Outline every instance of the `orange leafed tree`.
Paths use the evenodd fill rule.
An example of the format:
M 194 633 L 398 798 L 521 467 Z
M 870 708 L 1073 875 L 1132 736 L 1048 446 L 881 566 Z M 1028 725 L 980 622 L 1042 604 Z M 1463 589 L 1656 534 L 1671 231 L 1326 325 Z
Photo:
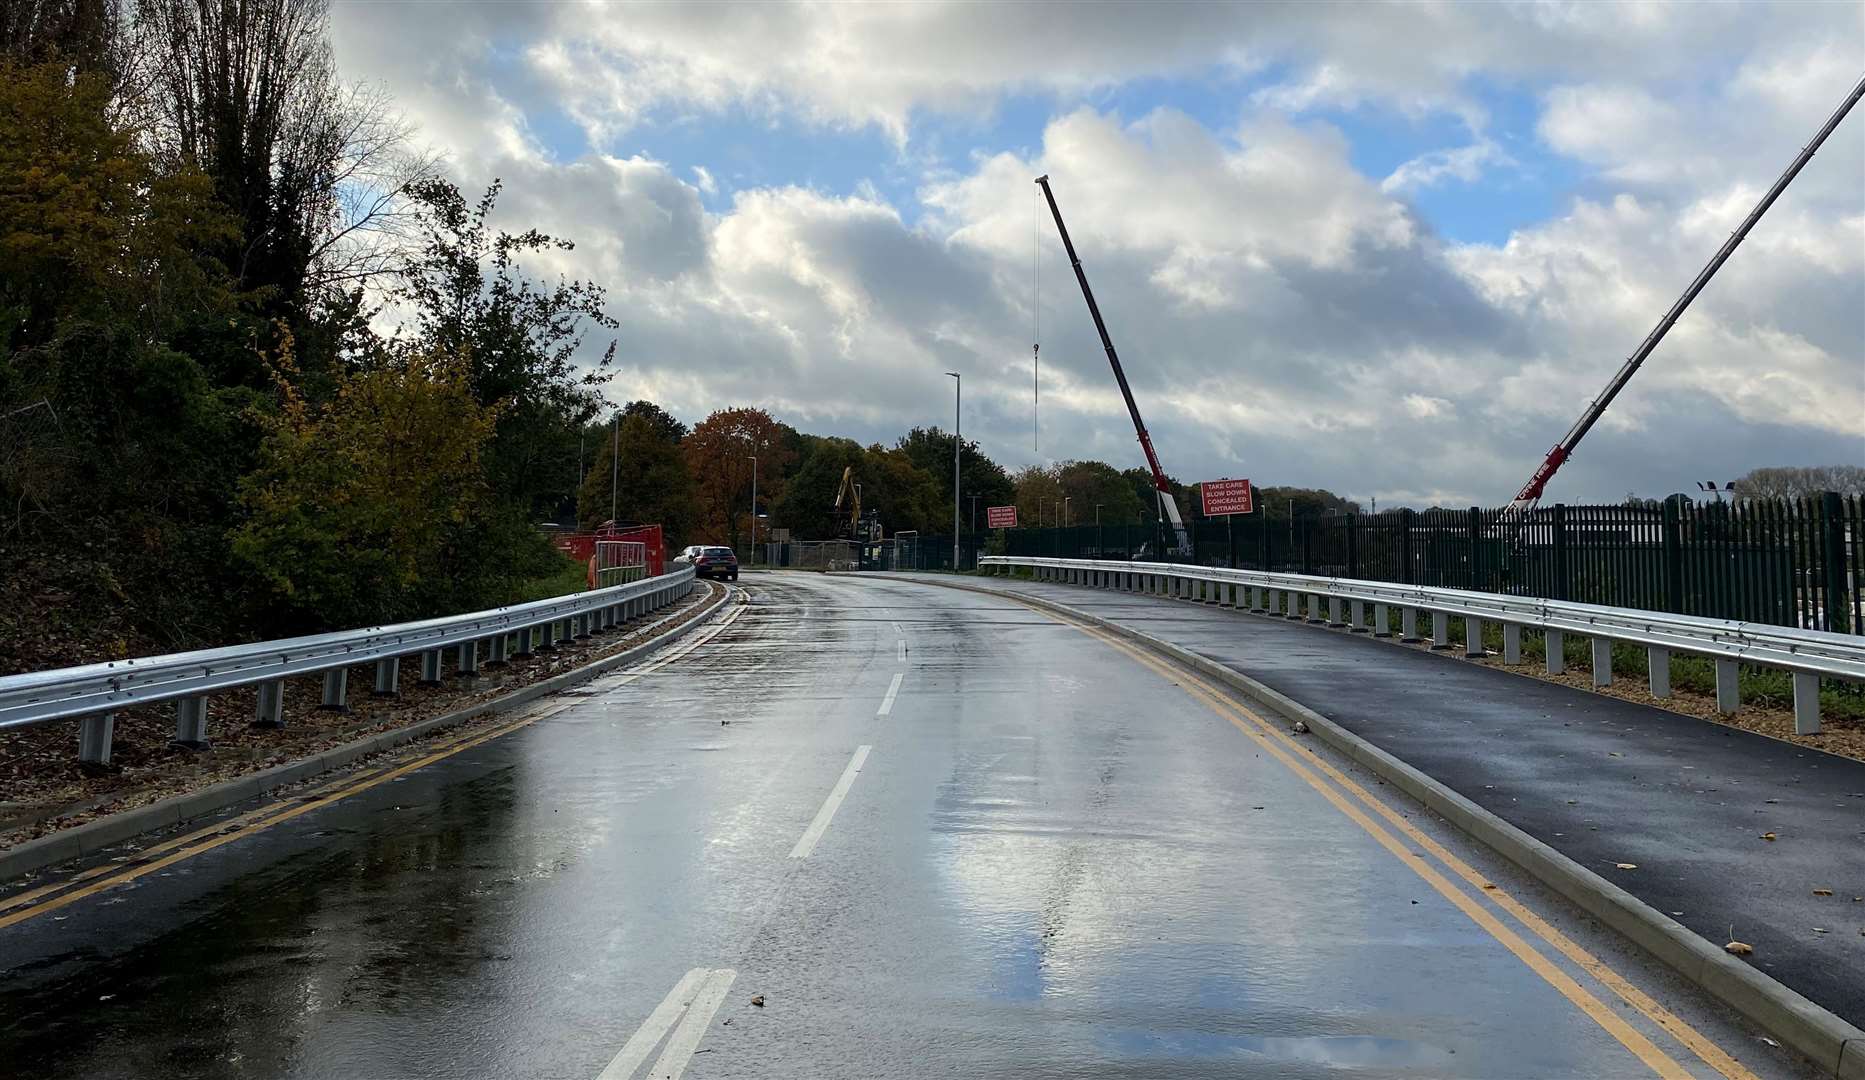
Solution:
M 751 541 L 752 457 L 758 458 L 758 503 L 767 509 L 782 492 L 782 480 L 794 456 L 785 439 L 783 427 L 761 408 L 733 408 L 714 411 L 681 442 L 693 482 L 697 529 L 694 542 L 728 544 L 736 548 Z

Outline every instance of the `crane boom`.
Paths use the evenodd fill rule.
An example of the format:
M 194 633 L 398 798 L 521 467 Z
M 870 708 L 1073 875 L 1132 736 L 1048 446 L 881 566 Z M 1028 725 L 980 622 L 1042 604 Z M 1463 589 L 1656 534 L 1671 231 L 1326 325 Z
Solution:
M 1170 487 L 1159 461 L 1080 261 L 1073 246 L 1049 183 L 1048 175 L 1035 179 L 1042 190 L 1118 384 L 1151 472 L 1160 507 L 1162 521 L 1168 521 L 1174 530 L 1179 551 L 1189 555 L 1191 548 L 1190 537 L 1184 525 Z
M 1623 365 L 1556 446 L 1549 453 L 1513 501 L 1511 512 L 1518 517 L 1538 503 L 1548 482 L 1683 313 L 1833 131 L 1865 93 L 1865 77 L 1857 85 L 1702 270 Z

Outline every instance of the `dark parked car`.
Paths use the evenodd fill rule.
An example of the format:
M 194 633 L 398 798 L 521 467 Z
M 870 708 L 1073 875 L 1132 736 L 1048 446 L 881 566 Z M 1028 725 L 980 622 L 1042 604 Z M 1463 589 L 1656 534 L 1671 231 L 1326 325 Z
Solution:
M 697 577 L 712 577 L 736 582 L 738 574 L 738 560 L 732 548 L 719 546 L 691 546 L 684 549 L 675 560 L 675 564 L 689 564 L 695 567 Z

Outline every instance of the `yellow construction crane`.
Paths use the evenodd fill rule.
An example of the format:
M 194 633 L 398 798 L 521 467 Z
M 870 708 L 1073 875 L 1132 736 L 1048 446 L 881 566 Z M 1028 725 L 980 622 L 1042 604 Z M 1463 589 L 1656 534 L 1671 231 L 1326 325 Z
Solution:
M 840 519 L 845 503 L 849 508 L 845 522 L 839 522 L 838 531 L 848 538 L 856 538 L 859 533 L 861 510 L 859 486 L 853 479 L 853 465 L 845 467 L 835 500 L 834 511 Z

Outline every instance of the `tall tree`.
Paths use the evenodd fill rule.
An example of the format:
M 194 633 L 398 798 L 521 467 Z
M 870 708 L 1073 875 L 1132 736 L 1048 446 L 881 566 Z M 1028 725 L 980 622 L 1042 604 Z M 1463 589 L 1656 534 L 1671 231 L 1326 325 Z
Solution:
M 155 141 L 165 158 L 204 170 L 241 224 L 239 240 L 218 253 L 244 289 L 259 293 L 268 313 L 298 319 L 323 289 L 348 287 L 388 270 L 392 244 L 384 240 L 407 225 L 406 194 L 412 182 L 431 174 L 433 159 L 408 151 L 409 128 L 378 89 L 347 87 L 338 80 L 327 39 L 328 0 L 136 0 Z
M 758 458 L 758 491 L 760 504 L 767 506 L 783 495 L 784 478 L 792 459 L 781 428 L 763 409 L 734 408 L 715 411 L 691 431 L 682 444 L 694 482 L 698 537 L 703 542 L 725 543 L 735 547 L 751 538 L 753 455 Z
M 1069 524 L 1092 524 L 1096 518 L 1096 507 L 1100 506 L 1100 519 L 1103 524 L 1134 524 L 1140 522 L 1143 505 L 1133 487 L 1121 473 L 1106 463 L 1090 460 L 1062 462 L 1057 467 L 1057 479 L 1065 497 Z
M 611 377 L 607 369 L 617 347 L 612 339 L 591 361 L 582 357 L 587 326 L 611 331 L 618 323 L 605 312 L 605 289 L 591 282 L 559 280 L 554 286 L 538 286 L 523 272 L 524 256 L 573 249 L 574 243 L 532 230 L 515 234 L 492 229 L 488 222 L 502 186 L 496 182 L 471 206 L 451 183 L 437 179 L 417 183 L 411 190 L 419 208 L 417 231 L 422 244 L 399 271 L 391 295 L 411 313 L 397 336 L 404 344 L 464 356 L 470 389 L 481 405 L 502 404 L 497 437 L 486 458 L 493 495 L 522 504 L 530 518 L 554 515 L 563 501 L 574 496 L 578 480 L 573 467 L 579 435 L 603 407 L 598 388 Z
M 770 512 L 772 525 L 792 530 L 795 539 L 829 539 L 842 535 L 846 528 L 849 509 L 846 505 L 838 516 L 833 505 L 845 469 L 852 468 L 860 475 L 866 454 L 856 442 L 845 438 L 802 436 L 806 450 L 800 462 L 786 479 L 783 491 L 773 499 Z
M 1735 482 L 1735 489 L 1741 498 L 1796 498 L 1831 491 L 1844 495 L 1865 495 L 1865 466 L 1853 465 L 1807 467 L 1770 467 L 1751 470 Z
M 123 65 L 120 5 L 117 0 L 10 0 L 0 6 L 0 55 L 24 64 L 54 63 L 71 73 L 102 78 L 106 85 L 112 85 Z
M 965 439 L 960 454 L 961 512 L 961 530 L 969 531 L 975 494 L 977 506 L 1006 505 L 1014 498 L 1016 487 L 1007 472 L 998 464 L 982 453 L 977 442 Z M 938 532 L 950 533 L 954 437 L 935 426 L 914 428 L 896 442 L 896 447 L 937 484 L 938 497 L 946 509 L 943 522 L 936 527 Z
M 683 545 L 691 534 L 694 515 L 692 478 L 679 445 L 641 411 L 624 414 L 612 438 L 605 438 L 581 487 L 578 498 L 578 523 L 586 530 L 612 518 L 620 523 L 661 524 L 664 537 L 670 545 Z

